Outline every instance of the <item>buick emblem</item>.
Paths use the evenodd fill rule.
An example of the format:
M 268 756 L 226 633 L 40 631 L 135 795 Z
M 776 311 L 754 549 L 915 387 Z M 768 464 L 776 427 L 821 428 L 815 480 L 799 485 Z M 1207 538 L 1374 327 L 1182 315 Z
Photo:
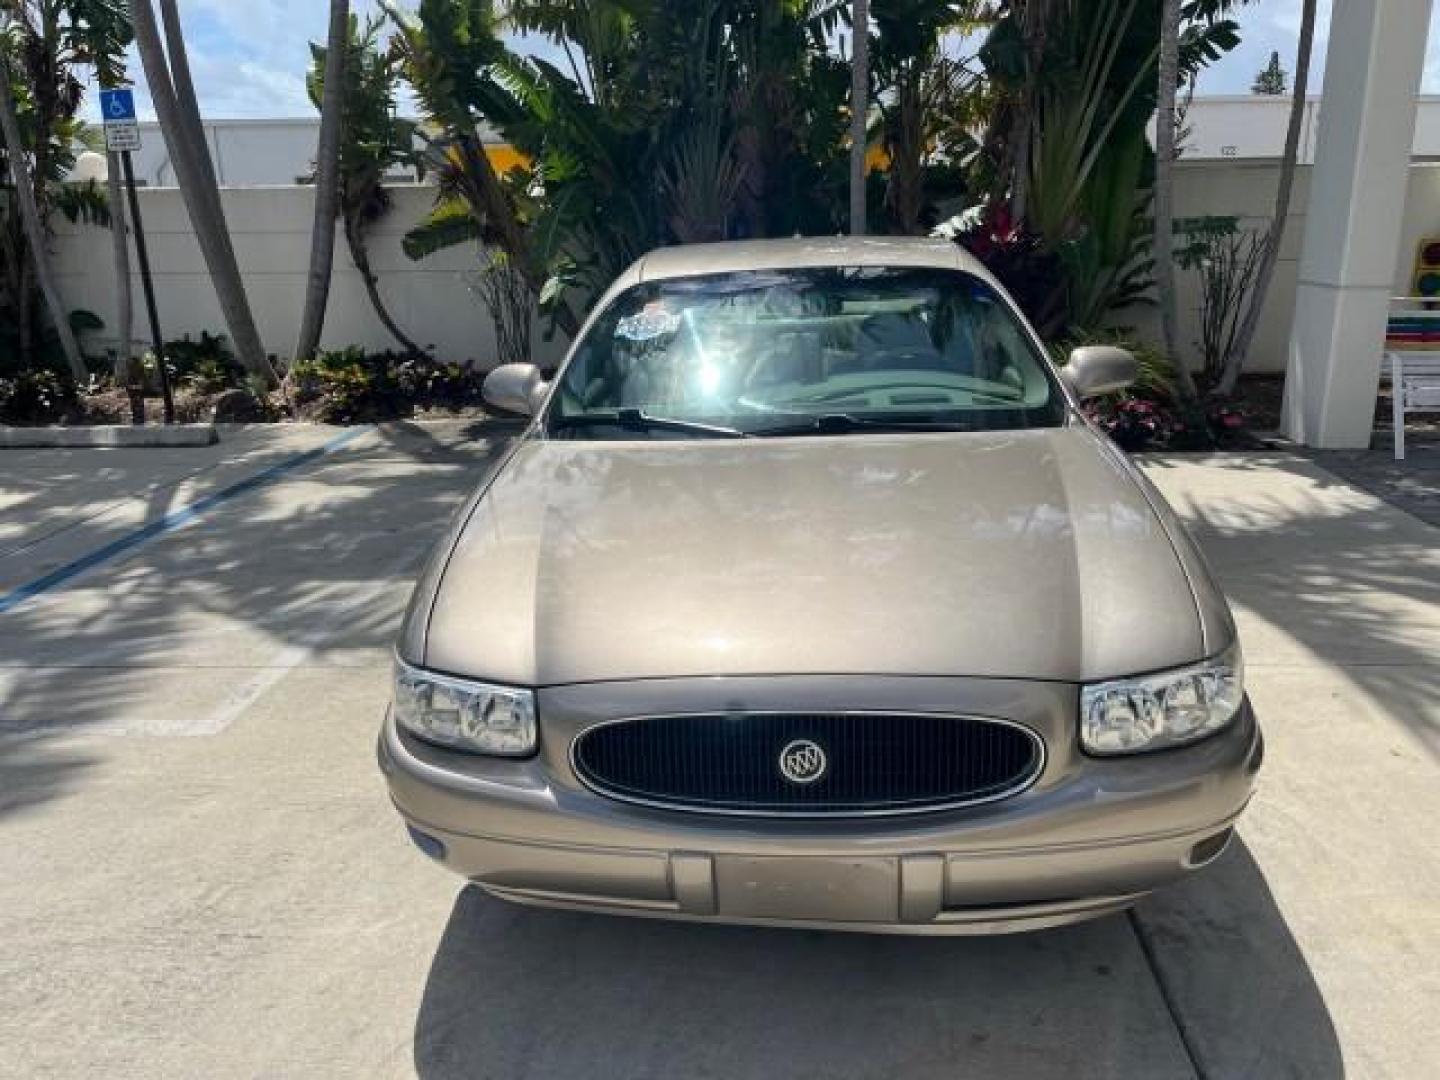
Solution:
M 809 784 L 820 780 L 827 771 L 828 761 L 824 750 L 815 742 L 808 740 L 796 740 L 786 745 L 779 755 L 779 768 L 782 775 L 788 780 L 796 784 Z

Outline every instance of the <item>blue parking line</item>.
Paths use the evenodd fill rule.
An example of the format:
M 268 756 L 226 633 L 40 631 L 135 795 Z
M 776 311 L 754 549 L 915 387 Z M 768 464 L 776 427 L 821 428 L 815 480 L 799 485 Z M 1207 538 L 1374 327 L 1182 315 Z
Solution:
M 348 430 L 320 446 L 291 457 L 221 490 L 180 508 L 136 530 L 33 581 L 21 585 L 0 597 L 0 614 L 6 613 L 29 599 L 55 588 L 94 568 L 154 538 L 176 530 L 194 521 L 214 507 L 272 482 L 284 474 L 336 451 L 374 429 L 367 426 Z

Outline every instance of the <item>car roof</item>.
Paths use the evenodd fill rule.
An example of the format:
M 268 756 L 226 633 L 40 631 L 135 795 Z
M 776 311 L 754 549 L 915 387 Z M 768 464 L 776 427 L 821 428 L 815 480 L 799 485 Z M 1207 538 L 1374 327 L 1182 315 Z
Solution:
M 845 237 L 841 236 L 746 241 L 685 245 L 657 249 L 642 257 L 623 276 L 625 286 L 690 276 L 753 270 L 843 266 L 877 266 L 930 268 L 963 270 L 988 279 L 989 275 L 978 261 L 958 245 L 946 240 L 917 237 Z

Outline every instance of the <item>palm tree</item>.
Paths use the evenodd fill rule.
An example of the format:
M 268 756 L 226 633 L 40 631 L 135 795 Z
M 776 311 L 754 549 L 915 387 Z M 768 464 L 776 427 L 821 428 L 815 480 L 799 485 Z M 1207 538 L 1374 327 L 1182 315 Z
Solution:
M 443 129 L 443 137 L 431 145 L 444 167 L 442 174 L 447 208 L 463 207 L 470 217 L 466 230 L 503 250 L 541 303 L 559 292 L 539 255 L 515 202 L 485 151 L 479 132 L 481 122 L 498 120 L 477 107 L 477 100 L 508 108 L 513 100 L 501 80 L 518 74 L 506 64 L 512 58 L 502 39 L 500 21 L 492 5 L 482 0 L 469 0 L 451 10 L 440 4 L 421 4 L 417 19 L 399 9 L 391 0 L 378 1 L 397 29 L 396 46 L 404 60 L 409 80 L 429 116 Z M 562 332 L 572 339 L 578 335 L 579 321 L 562 297 L 550 306 L 553 320 Z
M 92 75 L 104 86 L 123 83 L 125 50 L 132 37 L 126 7 L 115 0 L 0 0 L 0 26 L 7 47 L 17 119 L 25 142 L 18 159 L 28 163 L 30 186 L 42 232 L 48 237 L 52 212 L 58 209 L 70 219 L 104 223 L 108 212 L 104 195 L 95 183 L 73 184 L 64 182 L 91 134 L 77 115 L 85 96 L 85 80 Z M 4 277 L 0 287 L 19 348 L 20 357 L 27 365 L 35 359 L 34 294 L 37 282 L 18 193 L 0 205 L 0 240 Z M 57 335 L 65 337 L 65 329 L 57 324 Z
M 868 0 L 854 0 L 852 22 L 851 146 L 850 155 L 850 235 L 863 236 L 867 232 L 866 207 L 866 165 L 869 93 L 869 17 Z
M 175 0 L 159 0 L 166 27 L 166 39 L 163 47 L 151 0 L 131 0 L 137 46 L 161 128 L 198 243 L 208 268 L 238 359 L 247 370 L 270 386 L 277 381 L 260 339 L 247 299 L 220 202 L 218 188 L 201 126 Z
M 335 238 L 335 223 L 340 195 L 339 180 L 341 141 L 345 118 L 347 81 L 345 71 L 351 23 L 348 0 L 331 0 L 315 176 L 315 200 L 311 250 L 304 307 L 295 355 L 296 360 L 310 360 L 318 347 L 323 329 L 332 275 Z
M 347 55 L 343 71 L 345 86 L 338 173 L 338 211 L 346 243 L 377 317 L 406 353 L 423 353 L 421 347 L 399 327 L 385 303 L 368 252 L 368 231 L 391 210 L 391 197 L 385 186 L 386 173 L 393 167 L 417 163 L 415 122 L 395 116 L 396 89 L 400 79 L 401 59 L 393 50 L 379 48 L 383 17 L 369 18 L 362 29 L 356 18 L 349 19 Z M 312 63 L 306 87 L 313 104 L 323 111 L 329 49 L 312 45 Z
M 968 70 L 963 59 L 945 54 L 944 39 L 951 32 L 973 33 L 983 24 L 985 11 L 980 0 L 872 0 L 868 14 L 878 34 L 871 52 L 876 104 L 880 117 L 881 137 L 888 162 L 886 201 L 894 230 L 907 235 L 921 235 L 934 223 L 925 219 L 946 196 L 942 186 L 948 182 L 951 194 L 959 194 L 960 170 L 952 164 L 963 160 L 976 145 L 972 132 L 979 125 L 987 103 L 982 96 L 980 78 Z
M 1317 11 L 1317 0 L 1304 0 L 1303 4 L 1293 93 L 1273 219 L 1266 238 L 1265 247 L 1246 311 L 1231 349 L 1225 359 L 1225 368 L 1214 392 L 1220 397 L 1233 394 L 1256 332 L 1276 265 L 1287 222 L 1298 157 L 1299 142 L 1304 115 Z
M 1006 171 L 1010 179 L 1010 213 L 1017 222 L 1028 220 L 1031 170 L 1030 157 L 1034 138 L 1035 108 L 1041 84 L 1041 71 L 1052 19 L 1058 15 L 1056 0 L 1011 0 L 1011 15 L 1017 22 L 1023 49 L 1023 79 L 1018 98 L 1009 111 L 1011 115 L 1006 150 Z
M 1156 283 L 1166 352 L 1174 359 L 1177 386 L 1184 398 L 1193 399 L 1195 395 L 1194 380 L 1187 366 L 1179 356 L 1174 253 L 1173 172 L 1176 155 L 1176 99 L 1179 76 L 1180 29 L 1182 0 L 1163 0 L 1158 63 L 1158 89 L 1156 143 L 1156 173 L 1154 199 L 1154 250 Z
M 48 253 L 48 239 L 36 199 L 34 182 L 26 159 L 10 66 L 4 41 L 0 41 L 0 130 L 6 148 L 11 179 L 16 191 L 19 212 L 24 228 L 31 265 L 49 311 L 72 375 L 78 383 L 84 381 L 88 373 L 65 309 L 55 284 Z

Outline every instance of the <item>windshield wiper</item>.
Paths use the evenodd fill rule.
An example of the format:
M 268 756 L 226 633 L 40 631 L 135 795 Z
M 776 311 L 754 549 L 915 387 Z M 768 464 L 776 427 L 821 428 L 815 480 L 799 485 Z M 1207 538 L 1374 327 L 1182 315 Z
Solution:
M 718 438 L 750 438 L 750 434 L 736 428 L 651 415 L 638 408 L 622 408 L 611 414 L 584 414 L 557 418 L 554 425 L 558 428 L 608 426 L 637 431 L 664 431 Z
M 900 417 L 889 418 L 856 416 L 844 413 L 827 413 L 802 417 L 796 413 L 794 422 L 765 428 L 754 429 L 751 433 L 756 436 L 780 436 L 800 434 L 841 434 L 856 431 L 919 432 L 972 431 L 975 427 L 962 422 Z

